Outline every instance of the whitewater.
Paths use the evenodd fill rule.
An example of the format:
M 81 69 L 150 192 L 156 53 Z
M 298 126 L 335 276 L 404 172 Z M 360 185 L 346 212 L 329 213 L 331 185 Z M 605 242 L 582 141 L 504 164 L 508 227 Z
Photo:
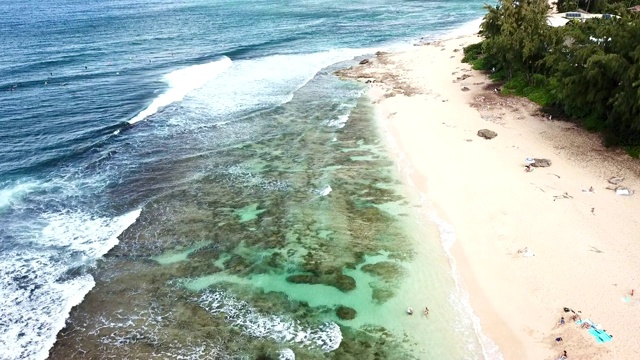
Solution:
M 65 326 L 75 323 L 70 310 L 82 304 L 87 294 L 123 274 L 109 269 L 130 256 L 133 261 L 142 261 L 165 250 L 165 242 L 182 241 L 181 234 L 164 235 L 155 228 L 155 219 L 176 229 L 201 215 L 185 220 L 179 217 L 192 209 L 175 207 L 176 191 L 185 198 L 205 180 L 213 178 L 231 189 L 217 197 L 240 197 L 251 189 L 263 191 L 254 202 L 267 203 L 272 193 L 300 188 L 310 203 L 340 196 L 341 190 L 328 172 L 306 180 L 281 180 L 259 172 L 279 167 L 277 161 L 286 155 L 295 159 L 308 156 L 300 145 L 300 153 L 290 153 L 306 134 L 328 135 L 327 146 L 334 146 L 359 110 L 363 89 L 339 83 L 331 72 L 380 51 L 395 50 L 412 45 L 418 38 L 431 39 L 468 30 L 482 13 L 482 3 L 477 1 L 414 3 L 381 0 L 344 4 L 334 1 L 302 1 L 294 7 L 264 2 L 214 1 L 152 1 L 124 0 L 100 4 L 55 0 L 46 4 L 30 1 L 8 4 L 0 19 L 4 50 L 0 55 L 0 124 L 4 129 L 0 137 L 0 359 L 32 359 L 59 358 L 55 344 Z M 308 334 L 298 340 L 286 333 L 255 336 L 243 321 L 228 326 L 239 326 L 247 335 L 282 343 L 281 353 L 297 352 L 300 346 L 334 352 L 343 337 L 335 320 L 310 319 L 305 324 L 252 307 L 246 316 L 264 322 L 275 321 L 293 331 Z M 217 292 L 203 293 L 193 302 L 215 314 L 247 300 Z M 291 135 L 291 142 L 239 154 L 234 151 Z M 301 173 L 306 170 L 295 161 L 279 175 Z M 172 354 L 197 354 L 197 350 L 177 349 Z M 303 120 L 316 127 L 300 130 Z M 188 249 L 191 240 L 179 245 Z

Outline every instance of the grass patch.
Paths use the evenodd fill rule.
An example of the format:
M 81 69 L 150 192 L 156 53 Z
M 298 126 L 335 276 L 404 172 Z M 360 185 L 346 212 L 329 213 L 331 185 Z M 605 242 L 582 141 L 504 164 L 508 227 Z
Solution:
M 483 43 L 481 40 L 481 42 L 474 44 L 472 44 L 468 46 L 463 48 L 464 58 L 463 56 L 462 62 L 469 63 L 470 63 L 478 59 L 482 56 L 483 56 L 482 49 Z
M 636 145 L 634 146 L 629 146 L 625 149 L 628 155 L 629 155 L 633 158 L 637 159 L 640 158 L 640 145 Z
M 606 126 L 605 122 L 604 122 L 600 116 L 594 115 L 590 115 L 585 117 L 584 116 L 582 123 L 583 127 L 588 131 L 593 132 L 602 132 L 605 130 Z
M 543 107 L 552 107 L 558 100 L 553 84 L 540 75 L 534 75 L 528 79 L 523 75 L 519 74 L 506 82 L 503 87 L 502 93 L 504 94 L 525 97 Z
M 483 41 L 478 43 L 469 45 L 463 49 L 464 55 L 462 62 L 470 64 L 474 70 L 486 71 L 491 69 L 493 67 L 491 62 L 483 53 Z

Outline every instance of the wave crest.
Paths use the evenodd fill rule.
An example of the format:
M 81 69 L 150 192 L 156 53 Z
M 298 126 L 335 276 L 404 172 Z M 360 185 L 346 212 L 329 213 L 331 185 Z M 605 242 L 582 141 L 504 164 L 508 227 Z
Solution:
M 130 124 L 134 124 L 156 113 L 162 108 L 181 100 L 190 92 L 203 86 L 212 79 L 233 65 L 231 59 L 225 56 L 220 60 L 204 64 L 195 65 L 174 71 L 164 76 L 163 80 L 168 83 L 169 89 L 153 100 L 149 106 L 127 122 Z

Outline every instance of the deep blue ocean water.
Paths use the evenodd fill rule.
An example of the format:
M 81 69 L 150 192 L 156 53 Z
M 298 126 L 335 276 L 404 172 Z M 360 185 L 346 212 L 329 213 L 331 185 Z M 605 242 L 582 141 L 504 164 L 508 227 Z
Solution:
M 252 135 L 260 133 L 251 123 L 254 115 L 289 103 L 299 89 L 324 71 L 327 67 L 384 49 L 406 47 L 419 37 L 435 38 L 464 26 L 482 15 L 482 0 L 426 1 L 409 0 L 303 1 L 239 1 L 235 0 L 153 1 L 119 0 L 110 1 L 28 0 L 16 2 L 0 0 L 0 181 L 0 359 L 45 359 L 72 307 L 80 302 L 95 283 L 89 269 L 118 242 L 117 236 L 135 222 L 147 202 L 184 183 L 207 174 L 207 167 L 195 160 L 238 144 L 256 142 Z M 355 88 L 338 89 L 328 102 L 348 104 L 330 108 L 336 120 L 344 119 L 361 93 Z

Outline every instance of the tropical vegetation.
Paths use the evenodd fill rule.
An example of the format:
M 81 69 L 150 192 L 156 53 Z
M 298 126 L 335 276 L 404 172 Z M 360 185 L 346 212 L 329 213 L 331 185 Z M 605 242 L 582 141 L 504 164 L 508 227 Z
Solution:
M 465 48 L 465 61 L 471 63 L 475 69 L 491 71 L 494 79 L 504 81 L 503 92 L 527 97 L 543 106 L 549 113 L 560 113 L 583 125 L 587 130 L 602 132 L 605 146 L 625 146 L 632 155 L 640 155 L 640 15 L 627 9 L 638 4 L 640 0 L 625 1 L 607 0 L 558 0 L 557 6 L 560 11 L 575 11 L 579 9 L 619 15 L 608 19 L 596 18 L 583 21 L 573 20 L 561 27 L 548 26 L 547 18 L 550 8 L 546 0 L 499 0 L 496 6 L 485 5 L 487 13 L 482 22 L 480 33 L 485 40 Z

